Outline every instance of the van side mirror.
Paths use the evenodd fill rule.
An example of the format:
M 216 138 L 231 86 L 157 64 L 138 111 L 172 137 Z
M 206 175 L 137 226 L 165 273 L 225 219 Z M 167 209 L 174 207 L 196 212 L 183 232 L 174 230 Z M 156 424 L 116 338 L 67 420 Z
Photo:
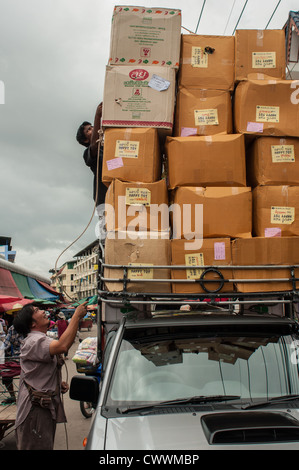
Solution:
M 93 403 L 97 403 L 99 396 L 99 383 L 96 377 L 88 376 L 74 376 L 71 381 L 69 394 L 71 399 L 79 401 L 89 402 Z

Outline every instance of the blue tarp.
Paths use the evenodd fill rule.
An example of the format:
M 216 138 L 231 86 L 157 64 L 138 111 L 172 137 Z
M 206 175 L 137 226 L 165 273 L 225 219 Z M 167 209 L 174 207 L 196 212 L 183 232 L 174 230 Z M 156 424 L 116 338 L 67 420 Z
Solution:
M 57 300 L 59 299 L 59 295 L 55 295 L 50 292 L 44 288 L 41 284 L 36 281 L 35 279 L 28 277 L 28 283 L 31 291 L 35 298 L 37 298 L 52 301 Z

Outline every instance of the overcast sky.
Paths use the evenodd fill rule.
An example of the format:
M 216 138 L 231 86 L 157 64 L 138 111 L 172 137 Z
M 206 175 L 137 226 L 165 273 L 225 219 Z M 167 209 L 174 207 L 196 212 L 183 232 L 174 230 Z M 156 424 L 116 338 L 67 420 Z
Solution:
M 50 277 L 49 271 L 63 250 L 79 236 L 89 222 L 93 209 L 92 188 L 93 176 L 89 168 L 85 166 L 82 156 L 84 149 L 75 141 L 75 134 L 80 123 L 84 120 L 92 121 L 97 104 L 102 101 L 105 70 L 109 54 L 111 17 L 115 5 L 135 5 L 178 8 L 182 10 L 182 26 L 195 32 L 203 4 L 202 0 L 167 1 L 117 2 L 108 0 L 0 0 L 0 169 L 1 173 L 0 202 L 0 236 L 11 236 L 13 248 L 17 252 L 16 263 L 34 272 Z M 231 35 L 244 5 L 245 0 L 207 0 L 198 27 L 197 34 Z M 264 29 L 277 5 L 278 0 L 249 0 L 239 23 L 238 29 Z M 298 0 L 282 0 L 268 28 L 282 28 L 287 19 L 290 10 L 298 11 Z M 85 234 L 59 259 L 58 267 L 95 239 L 96 217 Z

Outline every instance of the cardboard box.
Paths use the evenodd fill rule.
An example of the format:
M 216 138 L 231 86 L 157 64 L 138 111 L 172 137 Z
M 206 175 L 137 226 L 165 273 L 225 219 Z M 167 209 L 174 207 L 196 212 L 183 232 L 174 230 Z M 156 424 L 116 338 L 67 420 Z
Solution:
M 299 185 L 299 138 L 287 138 L 272 137 L 271 136 L 256 138 L 248 150 L 246 155 L 247 167 L 247 178 L 249 186 L 266 185 Z
M 109 65 L 153 65 L 179 67 L 181 27 L 181 10 L 164 8 L 152 8 L 129 6 L 115 6 L 112 20 Z
M 104 128 L 111 127 L 154 127 L 171 133 L 173 125 L 174 102 L 175 96 L 175 69 L 168 67 L 152 66 L 148 67 L 112 66 L 107 66 L 104 87 L 103 112 L 102 124 Z
M 234 54 L 235 40 L 234 36 L 222 36 L 183 34 L 181 41 L 181 55 L 178 82 L 179 86 L 200 88 L 207 89 L 234 90 Z
M 299 265 L 299 237 L 284 237 L 282 238 L 263 238 L 237 239 L 232 242 L 232 257 L 233 265 L 240 266 L 285 265 Z M 250 279 L 257 280 L 263 280 L 270 279 L 274 280 L 291 278 L 290 270 L 286 268 L 273 268 L 267 269 L 234 269 L 234 280 L 241 280 Z M 258 282 L 248 283 L 236 282 L 236 287 L 239 292 L 271 292 L 292 290 L 292 283 L 283 281 Z M 299 278 L 299 270 L 295 269 L 295 276 Z M 299 281 L 295 286 L 299 287 Z
M 168 193 L 165 180 L 161 180 L 157 182 L 151 183 L 122 182 L 116 179 L 110 185 L 106 193 L 105 208 L 107 212 L 106 221 L 107 231 L 129 230 L 136 231 L 169 231 Z
M 244 136 L 240 134 L 228 134 L 226 135 L 216 134 L 211 136 L 177 137 L 167 137 L 166 142 L 165 149 L 167 157 L 169 184 L 170 189 L 179 186 L 246 186 L 246 175 L 245 152 Z
M 259 78 L 274 77 L 280 79 L 285 79 L 286 60 L 285 55 L 285 33 L 283 29 L 277 30 L 237 30 L 235 34 L 235 77 L 236 81 L 250 78 L 250 74 L 261 74 Z
M 171 259 L 171 255 L 170 240 L 161 238 L 161 234 L 146 232 L 118 232 L 112 239 L 109 233 L 105 243 L 105 263 L 112 265 L 131 265 L 132 269 L 128 269 L 128 277 L 130 280 L 127 285 L 127 291 L 132 292 L 140 292 L 171 293 L 171 285 L 167 282 L 152 282 L 153 279 L 170 279 L 170 269 L 155 269 L 154 266 L 159 266 L 170 265 Z M 113 282 L 114 279 L 122 279 L 124 275 L 124 270 L 119 268 L 104 267 L 104 277 L 112 280 L 105 282 L 108 291 L 123 291 L 123 282 Z M 146 279 L 151 280 L 146 283 Z M 143 282 L 133 282 L 138 280 Z
M 286 186 L 257 186 L 253 191 L 253 232 L 255 236 L 262 237 L 299 236 L 299 186 Z
M 104 137 L 103 166 L 102 164 L 102 181 L 105 183 L 110 182 L 115 178 L 124 181 L 137 181 L 149 183 L 159 180 L 161 176 L 161 156 L 157 130 L 153 128 L 110 128 L 105 130 Z
M 299 120 L 298 93 L 296 89 L 298 82 L 290 80 L 249 80 L 238 83 L 235 92 L 234 116 L 235 128 L 235 132 L 247 134 L 279 136 L 290 136 L 299 137 L 299 128 L 298 124 Z
M 205 135 L 212 135 L 222 133 L 228 134 L 233 132 L 232 121 L 232 109 L 231 96 L 229 91 L 200 89 L 182 87 L 178 90 L 176 107 L 174 136 Z
M 187 269 L 171 269 L 171 275 L 172 279 L 185 279 L 191 281 L 187 283 L 172 283 L 172 293 L 203 293 L 205 291 L 197 281 L 203 273 L 205 269 L 195 268 L 191 266 L 227 266 L 231 264 L 231 244 L 229 238 L 211 238 L 209 239 L 203 239 L 201 248 L 193 249 L 192 241 L 180 240 L 171 240 L 172 260 L 172 265 L 176 266 L 180 265 L 189 266 L 191 267 Z M 220 276 L 215 272 L 209 272 L 204 277 L 205 280 L 213 280 L 216 282 L 207 282 L 203 285 L 209 292 L 218 290 L 223 283 L 219 282 Z M 232 269 L 218 269 L 225 280 L 233 279 Z M 226 282 L 219 292 L 226 292 L 233 291 L 233 283 Z
M 244 238 L 251 237 L 252 225 L 252 197 L 251 188 L 245 187 L 180 187 L 175 190 L 172 217 L 173 215 L 173 238 L 181 238 L 193 240 L 196 244 L 195 238 L 209 238 L 228 237 L 232 238 L 237 237 Z

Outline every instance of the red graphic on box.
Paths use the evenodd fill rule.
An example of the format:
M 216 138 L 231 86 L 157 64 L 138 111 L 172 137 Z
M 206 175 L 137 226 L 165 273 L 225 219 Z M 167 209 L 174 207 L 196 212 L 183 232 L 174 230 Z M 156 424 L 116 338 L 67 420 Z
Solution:
M 151 48 L 146 47 L 142 47 L 140 50 L 140 56 L 143 57 L 150 57 L 151 53 Z
M 129 75 L 132 80 L 136 80 L 140 81 L 145 80 L 149 77 L 149 74 L 147 70 L 143 69 L 133 69 L 129 74 Z

